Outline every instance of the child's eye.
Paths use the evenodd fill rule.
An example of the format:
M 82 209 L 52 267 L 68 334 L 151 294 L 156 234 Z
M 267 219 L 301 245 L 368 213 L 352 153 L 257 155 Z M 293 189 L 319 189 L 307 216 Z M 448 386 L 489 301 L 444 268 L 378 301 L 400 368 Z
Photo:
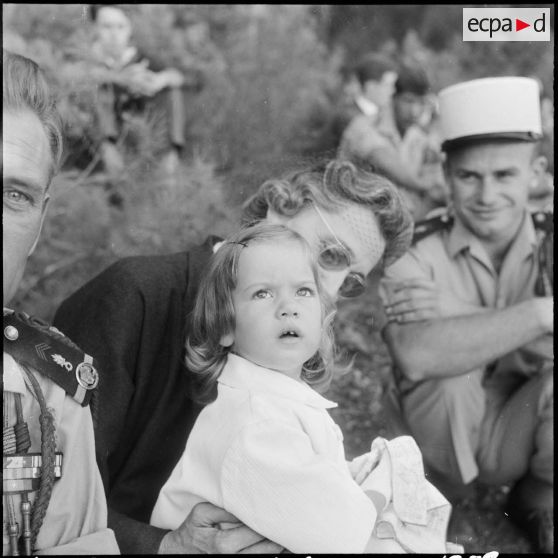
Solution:
M 307 297 L 311 297 L 314 296 L 315 292 L 314 290 L 308 287 L 302 287 L 297 290 L 297 296 Z
M 264 299 L 269 298 L 272 296 L 270 291 L 266 289 L 260 289 L 254 293 L 253 298 L 258 299 Z

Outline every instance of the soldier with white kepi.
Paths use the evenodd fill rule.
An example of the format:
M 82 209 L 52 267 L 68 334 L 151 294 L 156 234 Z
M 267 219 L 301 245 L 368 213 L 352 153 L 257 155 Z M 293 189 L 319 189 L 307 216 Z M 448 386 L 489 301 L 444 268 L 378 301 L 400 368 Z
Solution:
M 439 212 L 416 225 L 412 249 L 385 272 L 382 295 L 386 317 L 383 333 L 394 362 L 393 384 L 386 397 L 387 408 L 400 429 L 415 436 L 432 479 L 450 498 L 466 492 L 466 485 L 475 480 L 488 485 L 511 487 L 505 513 L 527 531 L 537 552 L 553 552 L 553 215 L 550 211 L 529 211 L 529 194 L 546 171 L 546 159 L 540 155 L 541 121 L 538 82 L 525 77 L 500 77 L 474 80 L 451 86 L 439 92 L 440 118 L 445 156 L 444 171 L 451 196 L 450 208 Z
M 96 465 L 92 413 L 93 394 L 99 377 L 93 360 L 57 330 L 38 320 L 6 308 L 18 288 L 27 260 L 38 240 L 49 197 L 49 184 L 61 157 L 61 125 L 56 108 L 41 70 L 33 61 L 3 50 L 3 330 L 4 341 L 3 364 L 3 555 L 44 553 L 55 554 L 119 554 L 114 534 L 107 526 L 107 508 L 101 477 Z

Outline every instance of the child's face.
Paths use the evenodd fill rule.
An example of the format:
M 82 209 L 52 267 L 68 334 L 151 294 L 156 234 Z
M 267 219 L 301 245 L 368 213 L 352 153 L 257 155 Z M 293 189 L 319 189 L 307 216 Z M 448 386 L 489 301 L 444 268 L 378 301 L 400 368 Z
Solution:
M 296 379 L 300 378 L 302 364 L 317 352 L 321 340 L 322 318 L 321 304 L 308 255 L 297 241 L 290 241 L 277 244 L 270 242 L 252 244 L 242 250 L 238 266 L 237 286 L 233 292 L 233 301 L 236 317 L 236 326 L 233 336 L 233 349 L 239 355 L 261 366 L 282 372 Z

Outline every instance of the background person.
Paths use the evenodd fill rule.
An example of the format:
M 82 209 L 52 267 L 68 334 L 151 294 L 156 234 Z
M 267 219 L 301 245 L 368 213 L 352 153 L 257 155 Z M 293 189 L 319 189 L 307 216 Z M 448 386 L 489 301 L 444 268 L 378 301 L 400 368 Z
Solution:
M 39 67 L 29 59 L 3 50 L 3 302 L 4 306 L 3 401 L 3 555 L 44 553 L 59 554 L 118 554 L 119 550 L 112 530 L 107 528 L 107 507 L 101 479 L 95 459 L 94 434 L 89 402 L 98 377 L 91 358 L 56 330 L 41 322 L 7 308 L 20 283 L 27 260 L 38 241 L 49 198 L 49 186 L 59 164 L 62 152 L 61 121 L 48 86 Z
M 353 119 L 360 115 L 364 115 L 373 121 L 377 120 L 381 111 L 388 110 L 394 90 L 394 84 L 397 78 L 396 65 L 388 56 L 375 53 L 369 53 L 363 56 L 351 70 L 345 84 L 345 93 L 342 97 L 333 117 L 331 125 L 333 135 L 336 139 L 335 146 L 339 146 L 344 131 Z
M 98 348 L 103 363 L 111 365 L 100 387 L 97 456 L 109 503 L 109 524 L 113 527 L 123 553 L 153 553 L 170 548 L 179 553 L 188 537 L 188 525 L 170 532 L 147 525 L 159 491 L 177 463 L 201 406 L 192 404 L 190 380 L 183 363 L 187 323 L 206 264 L 218 239 L 211 237 L 203 245 L 186 252 L 166 256 L 126 258 L 111 266 L 62 303 L 55 317 L 55 324 L 71 333 L 87 348 Z M 245 220 L 250 222 L 262 220 L 284 224 L 306 238 L 315 254 L 325 252 L 326 269 L 319 269 L 325 289 L 332 296 L 352 296 L 364 291 L 366 277 L 372 270 L 379 247 L 385 243 L 380 264 L 393 262 L 408 248 L 411 235 L 411 219 L 393 185 L 381 177 L 361 170 L 346 162 L 334 161 L 327 165 L 292 173 L 280 179 L 266 181 L 246 204 Z M 234 552 L 261 540 L 254 534 L 243 531 L 227 546 L 224 539 L 231 531 L 219 531 L 221 551 Z M 346 249 L 344 258 L 328 249 L 338 241 L 312 207 L 316 203 Z M 256 546 L 254 552 L 276 552 L 279 546 Z M 207 503 L 204 510 L 214 509 Z
M 127 117 L 138 114 L 145 115 L 153 113 L 155 126 L 151 133 L 160 136 L 166 165 L 174 171 L 185 144 L 185 116 L 183 88 L 187 84 L 185 76 L 174 68 L 167 68 L 141 52 L 132 42 L 132 23 L 128 12 L 131 8 L 121 4 L 90 5 L 89 13 L 94 25 L 95 38 L 90 50 L 91 74 L 99 84 L 97 110 L 101 136 L 101 156 L 107 172 L 115 174 L 123 170 L 124 164 L 122 155 L 117 145 L 122 143 L 123 126 Z
M 506 512 L 527 530 L 537 551 L 553 552 L 553 276 L 552 272 L 553 216 L 542 212 L 531 215 L 528 210 L 529 190 L 537 186 L 540 174 L 546 170 L 546 159 L 538 154 L 537 141 L 542 137 L 537 83 L 529 78 L 505 77 L 475 80 L 452 86 L 440 92 L 441 122 L 446 155 L 445 172 L 451 193 L 451 211 L 416 225 L 413 248 L 386 271 L 385 309 L 388 321 L 383 333 L 394 362 L 395 390 L 390 392 L 391 409 L 404 418 L 403 431 L 410 431 L 423 451 L 425 462 L 449 495 L 475 479 L 491 485 L 513 484 Z
M 441 170 L 441 159 L 435 142 L 422 128 L 425 110 L 429 110 L 429 81 L 423 69 L 417 66 L 402 65 L 398 70 L 391 102 L 381 107 L 378 115 L 372 119 L 362 115 L 353 119 L 343 134 L 339 150 L 339 156 L 350 160 L 360 165 L 372 165 L 379 173 L 383 174 L 399 186 L 415 220 L 423 218 L 429 210 L 446 202 L 446 191 Z

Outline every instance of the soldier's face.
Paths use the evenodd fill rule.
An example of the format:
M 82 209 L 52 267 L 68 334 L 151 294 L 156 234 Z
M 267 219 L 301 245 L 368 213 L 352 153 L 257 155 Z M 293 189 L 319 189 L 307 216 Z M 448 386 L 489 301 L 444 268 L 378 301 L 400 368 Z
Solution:
M 528 201 L 529 187 L 536 184 L 538 177 L 538 167 L 545 162 L 543 157 L 534 157 L 534 145 L 526 142 L 487 142 L 464 147 L 449 155 L 446 164 L 446 175 L 451 192 L 455 212 L 464 225 L 481 239 L 491 243 L 510 239 L 519 228 Z
M 27 110 L 16 112 L 3 110 L 3 300 L 4 306 L 11 300 L 18 288 L 28 257 L 33 251 L 39 236 L 48 201 L 47 189 L 52 161 L 51 151 L 46 134 L 41 123 L 35 114 Z

